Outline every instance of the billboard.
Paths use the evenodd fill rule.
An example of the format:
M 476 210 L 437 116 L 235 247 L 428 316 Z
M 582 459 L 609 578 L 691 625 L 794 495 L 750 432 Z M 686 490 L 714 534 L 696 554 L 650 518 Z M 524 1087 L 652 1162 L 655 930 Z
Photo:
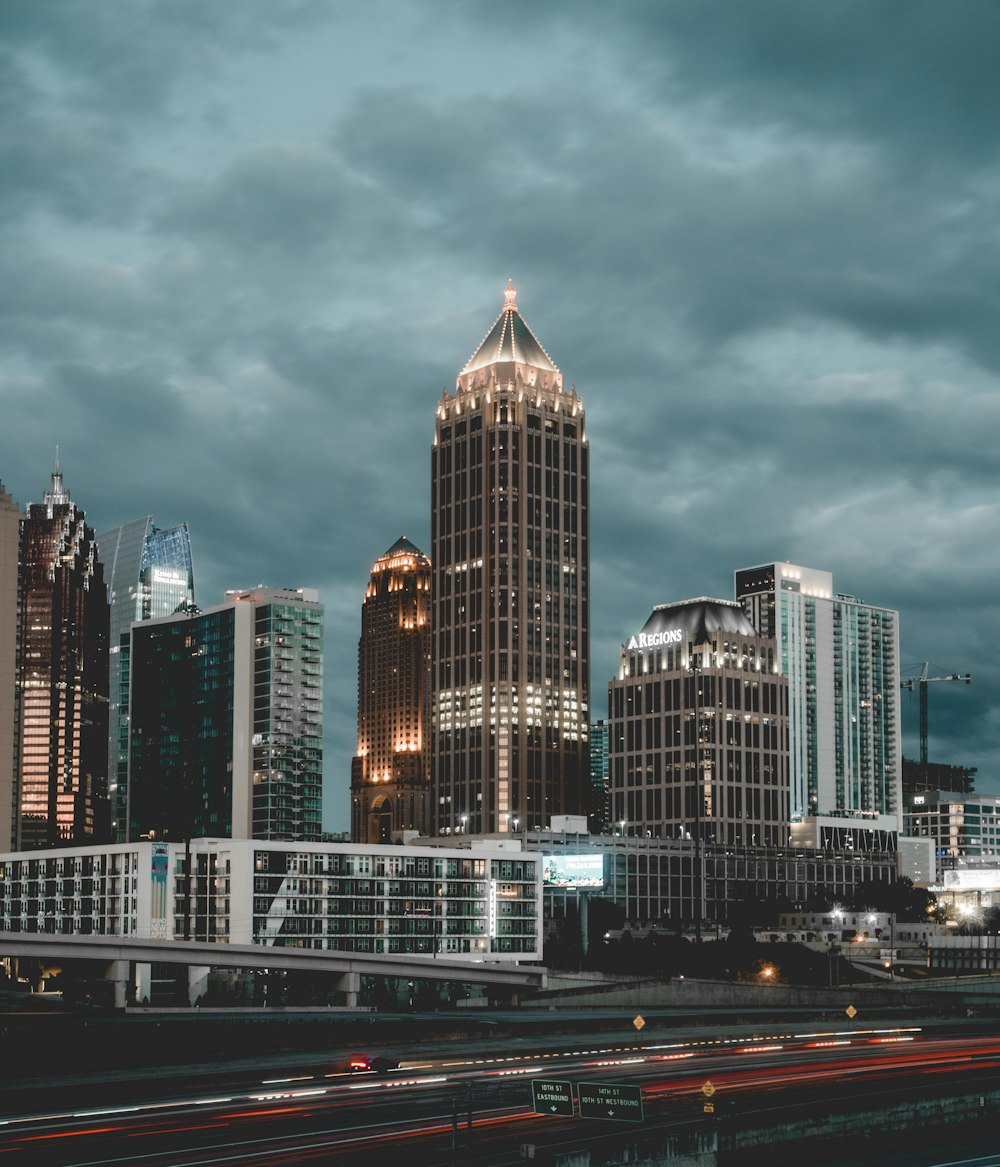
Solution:
M 600 854 L 560 854 L 544 856 L 543 867 L 543 884 L 547 887 L 586 888 L 603 888 L 605 884 L 604 873 L 604 857 Z

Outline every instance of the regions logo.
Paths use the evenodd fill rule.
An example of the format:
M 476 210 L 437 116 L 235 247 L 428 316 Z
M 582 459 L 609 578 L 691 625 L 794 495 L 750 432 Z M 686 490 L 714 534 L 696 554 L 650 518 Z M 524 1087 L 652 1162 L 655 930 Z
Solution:
M 627 646 L 628 650 L 657 647 L 680 643 L 684 637 L 681 629 L 671 629 L 660 632 L 646 634 L 648 633 L 641 632 L 630 639 Z

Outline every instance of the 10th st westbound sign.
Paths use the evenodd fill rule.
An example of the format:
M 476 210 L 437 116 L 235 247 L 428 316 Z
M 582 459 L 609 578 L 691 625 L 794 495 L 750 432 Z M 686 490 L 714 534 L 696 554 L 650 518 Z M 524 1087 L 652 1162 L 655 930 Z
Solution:
M 643 1122 L 642 1096 L 640 1087 L 610 1083 L 579 1083 L 578 1090 L 581 1118 L 612 1119 L 639 1122 Z

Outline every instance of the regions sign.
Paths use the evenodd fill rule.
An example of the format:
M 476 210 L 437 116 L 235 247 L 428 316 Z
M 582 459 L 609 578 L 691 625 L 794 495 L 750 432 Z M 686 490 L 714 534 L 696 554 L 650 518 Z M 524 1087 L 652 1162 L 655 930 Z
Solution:
M 572 1085 L 569 1081 L 557 1080 L 532 1079 L 532 1095 L 534 1112 L 538 1114 L 573 1116 L 574 1110 Z
M 578 1092 L 581 1118 L 604 1119 L 613 1119 L 636 1122 L 643 1122 L 643 1116 L 641 1087 L 607 1083 L 578 1083 Z
M 666 646 L 681 643 L 683 639 L 683 631 L 679 629 L 669 629 L 664 631 L 649 633 L 641 632 L 631 637 L 627 645 L 629 651 L 640 649 Z

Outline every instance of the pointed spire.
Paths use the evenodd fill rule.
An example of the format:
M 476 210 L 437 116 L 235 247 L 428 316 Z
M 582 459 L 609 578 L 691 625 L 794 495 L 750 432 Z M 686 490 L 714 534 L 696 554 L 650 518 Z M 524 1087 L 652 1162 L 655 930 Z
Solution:
M 64 489 L 59 457 L 59 449 L 57 444 L 54 466 L 51 477 L 51 485 L 49 490 L 45 492 L 44 501 L 51 516 L 52 506 L 64 504 L 70 501 L 70 494 Z
M 516 303 L 516 292 L 512 280 L 508 280 L 504 295 L 504 306 L 487 335 L 462 370 L 460 375 L 470 373 L 496 363 L 514 362 L 547 372 L 558 374 L 558 369 L 522 317 Z

